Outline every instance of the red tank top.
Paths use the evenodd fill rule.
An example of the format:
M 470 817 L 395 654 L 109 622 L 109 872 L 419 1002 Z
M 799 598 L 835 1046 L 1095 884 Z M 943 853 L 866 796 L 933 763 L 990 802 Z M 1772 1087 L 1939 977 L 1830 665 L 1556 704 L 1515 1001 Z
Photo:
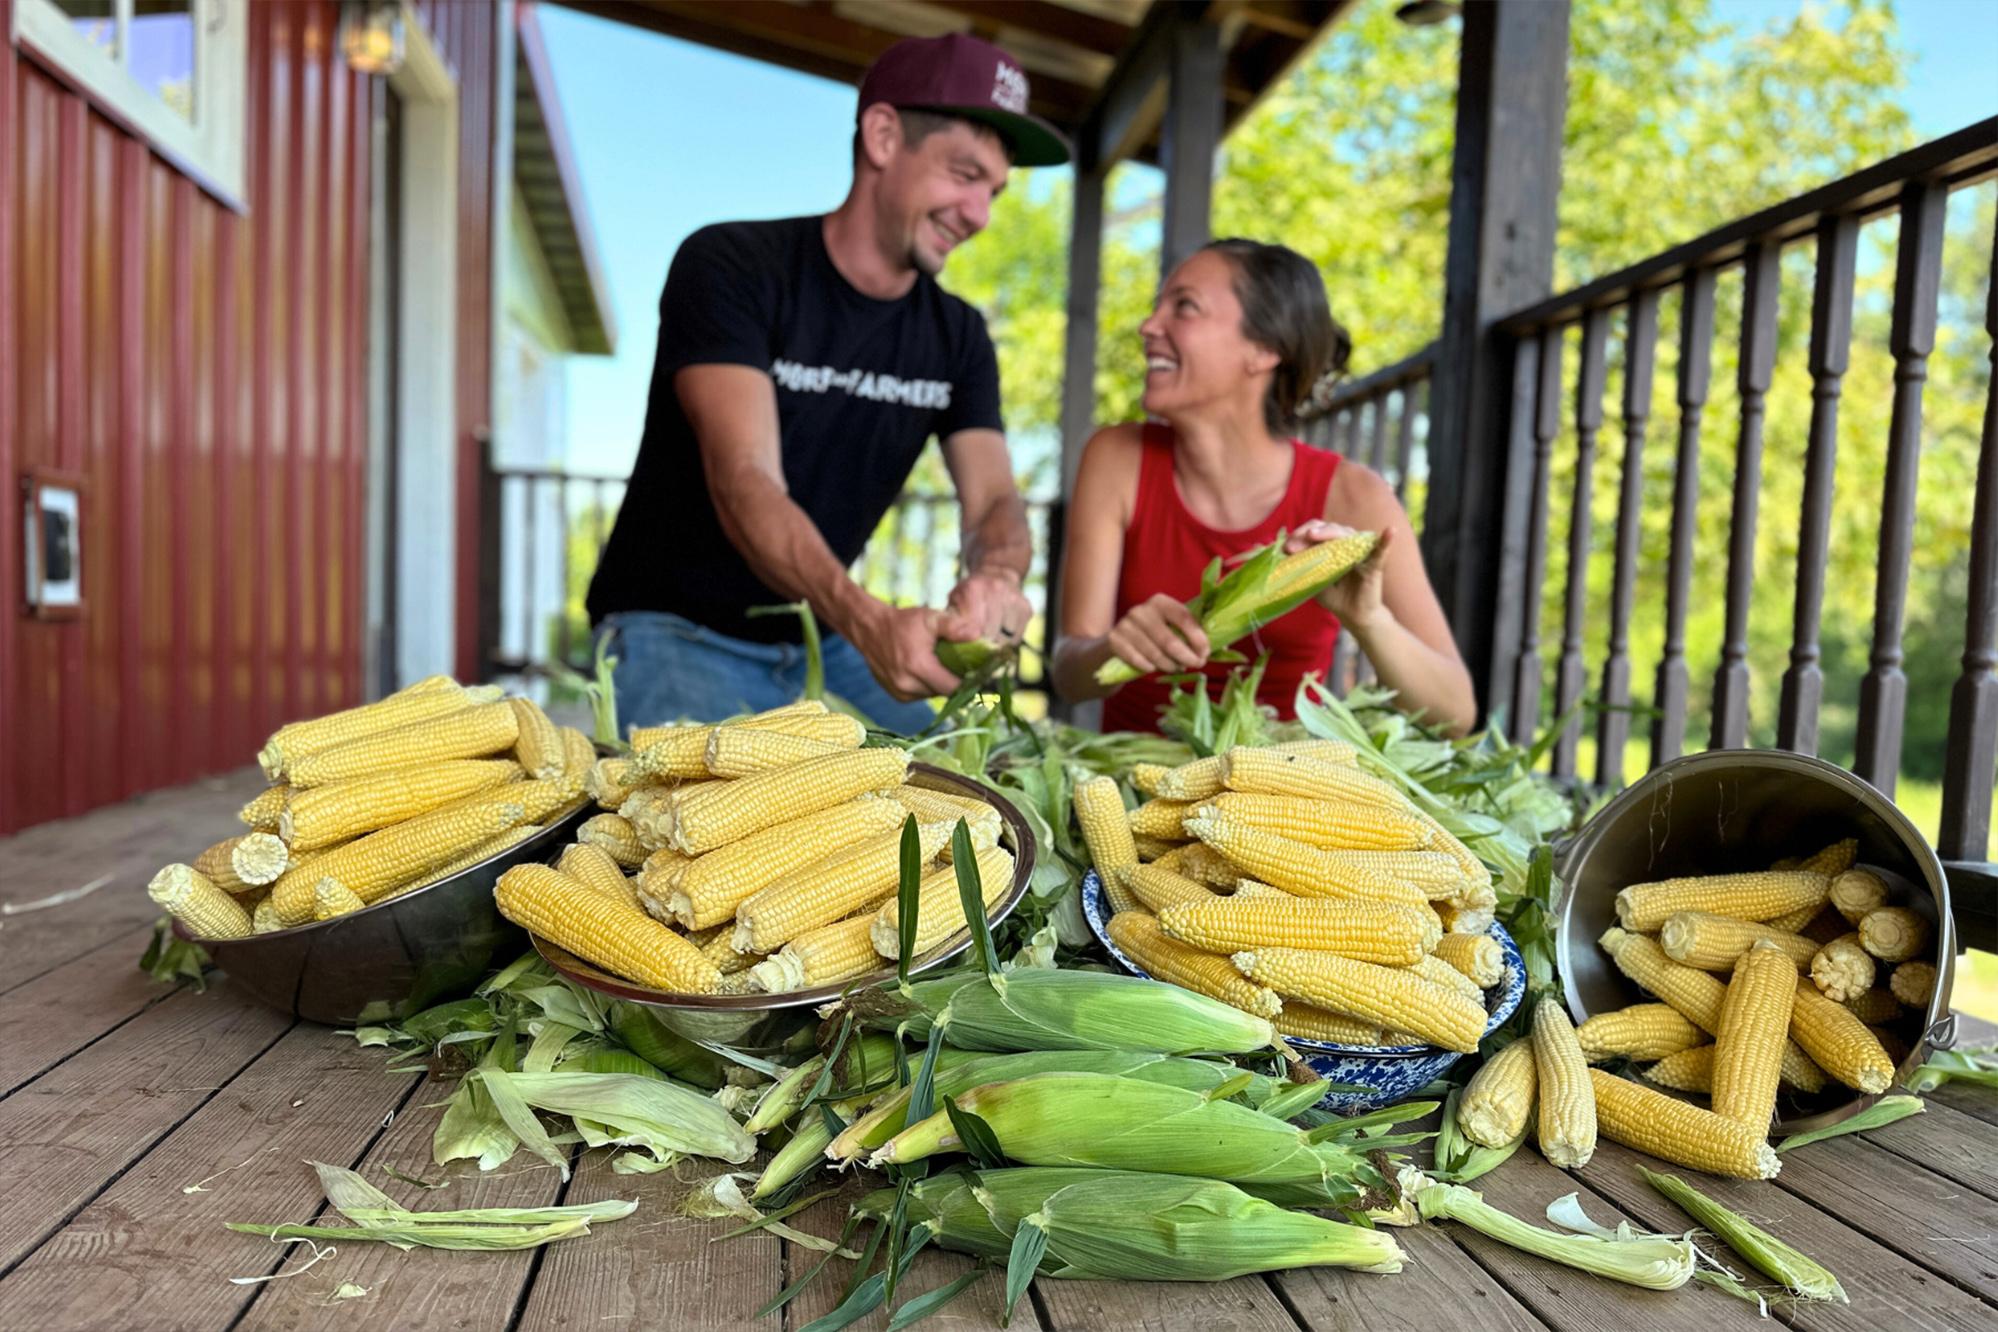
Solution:
M 1174 437 L 1169 427 L 1149 423 L 1143 428 L 1141 469 L 1132 519 L 1125 534 L 1115 613 L 1119 617 L 1150 596 L 1162 593 L 1182 602 L 1198 593 L 1202 572 L 1217 555 L 1224 561 L 1275 539 L 1279 529 L 1291 530 L 1324 516 L 1328 491 L 1340 460 L 1340 455 L 1292 440 L 1294 461 L 1288 486 L 1277 507 L 1257 525 L 1233 532 L 1208 527 L 1189 511 L 1179 496 L 1174 473 Z M 1327 673 L 1339 628 L 1337 617 L 1309 601 L 1235 645 L 1252 662 L 1266 651 L 1270 657 L 1257 699 L 1275 708 L 1280 719 L 1293 719 L 1295 694 L 1307 673 Z M 1154 732 L 1170 690 L 1159 676 L 1149 675 L 1122 687 L 1103 702 L 1103 729 Z M 1210 697 L 1218 699 L 1222 685 L 1238 664 L 1210 663 L 1205 669 Z

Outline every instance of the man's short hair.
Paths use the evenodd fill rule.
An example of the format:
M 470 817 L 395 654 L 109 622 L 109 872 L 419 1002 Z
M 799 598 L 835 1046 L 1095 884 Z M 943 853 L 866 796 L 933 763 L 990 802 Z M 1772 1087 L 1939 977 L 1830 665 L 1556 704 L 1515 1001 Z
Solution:
M 950 113 L 919 108 L 894 108 L 901 125 L 902 142 L 905 148 L 914 149 L 930 136 L 955 124 L 968 125 L 976 132 L 998 138 L 1010 164 L 1014 156 L 1014 148 L 994 128 L 980 121 Z M 862 155 L 861 132 L 857 124 L 852 141 L 853 164 L 858 165 Z

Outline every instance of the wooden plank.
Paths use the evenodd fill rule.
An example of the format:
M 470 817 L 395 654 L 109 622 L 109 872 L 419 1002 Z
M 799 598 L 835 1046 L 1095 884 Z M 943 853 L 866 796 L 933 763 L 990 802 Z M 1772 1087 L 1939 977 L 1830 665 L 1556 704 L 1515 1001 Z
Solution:
M 1991 1302 L 1998 1303 L 1998 1201 L 1963 1187 L 1855 1135 L 1822 1141 L 1785 1154 L 1778 1185 L 1929 1271 Z
M 1366 1329 L 1370 1332 L 1437 1332 L 1440 1328 L 1475 1327 L 1484 1332 L 1531 1332 L 1548 1326 L 1451 1240 L 1445 1227 L 1425 1225 L 1392 1230 L 1407 1256 L 1403 1272 L 1389 1276 L 1322 1267 L 1275 1273 L 1270 1278 L 1295 1316 L 1306 1327 L 1316 1329 Z
M 385 1244 L 343 1244 L 337 1260 L 322 1264 L 309 1275 L 263 1285 L 238 1327 L 295 1329 L 337 1325 L 344 1332 L 421 1327 L 503 1328 L 511 1324 L 538 1257 L 534 1250 L 478 1254 L 438 1250 L 399 1251 Z M 443 1110 L 432 1106 L 447 1099 L 457 1082 L 429 1077 L 356 1169 L 413 1210 L 548 1206 L 559 1201 L 563 1185 L 557 1170 L 522 1152 L 491 1173 L 481 1174 L 474 1162 L 455 1162 L 447 1170 L 432 1163 L 432 1136 Z M 369 1297 L 341 1301 L 336 1315 L 324 1308 L 327 1291 L 344 1281 L 369 1289 Z M 626 1220 L 563 1243 L 610 1247 L 620 1245 L 615 1228 Z M 383 1165 L 418 1179 L 448 1181 L 445 1188 L 424 1191 L 385 1177 Z M 294 1253 L 283 1260 L 284 1271 L 295 1270 L 309 1259 L 309 1253 Z
M 143 932 L 127 932 L 110 943 L 0 996 L 0 1028 L 9 1034 L 0 1047 L 0 1098 L 12 1092 L 145 1009 L 166 999 L 174 990 L 155 981 L 134 966 L 145 937 Z
M 1221 1283 L 1135 1283 L 1129 1282 L 1045 1280 L 1036 1283 L 1035 1292 L 1043 1312 L 1043 1326 L 1054 1332 L 1101 1332 L 1105 1329 L 1143 1328 L 1148 1332 L 1293 1332 L 1300 1326 L 1261 1277 L 1245 1277 Z
M 1990 1306 L 1909 1262 L 1806 1201 L 1770 1182 L 1723 1179 L 1674 1167 L 1670 1170 L 1722 1205 L 1751 1218 L 1841 1276 L 1851 1304 L 1799 1304 L 1783 1307 L 1781 1317 L 1796 1328 L 1872 1332 L 1891 1327 L 1898 1332 L 1954 1332 L 1989 1324 L 1996 1316 Z M 1687 1217 L 1656 1194 L 1637 1172 L 1638 1163 L 1659 1170 L 1660 1163 L 1613 1143 L 1603 1142 L 1581 1176 L 1629 1209 L 1636 1220 L 1653 1229 L 1678 1232 L 1687 1226 Z M 1714 1291 L 1715 1298 L 1753 1316 L 1753 1308 Z
M 1939 1104 L 1991 1124 L 1998 1125 L 1998 1092 L 1972 1085 L 1958 1083 L 1944 1085 L 1924 1095 L 1931 1108 Z
M 1923 1166 L 1989 1198 L 1998 1199 L 1998 1126 L 1931 1098 L 1925 1112 L 1863 1135 L 1867 1139 L 1910 1161 Z
M 610 1168 L 611 1152 L 588 1152 L 564 1201 L 579 1204 L 611 1198 L 640 1198 L 640 1210 L 586 1240 L 549 1246 L 529 1291 L 518 1326 L 524 1332 L 599 1326 L 604 1323 L 689 1330 L 750 1327 L 756 1312 L 783 1287 L 783 1242 L 766 1232 L 715 1242 L 731 1225 L 676 1217 L 669 1199 L 679 1192 L 668 1177 L 619 1176 Z M 720 1162 L 694 1162 L 680 1172 L 691 1182 L 731 1168 Z M 779 1320 L 764 1325 L 777 1332 Z
M 0 1194 L 0 1273 L 36 1248 L 156 1142 L 215 1096 L 293 1025 L 293 1020 L 265 1007 L 222 982 L 203 994 L 180 991 L 0 1103 L 0 1176 L 10 1183 Z
M 222 1221 L 283 1222 L 310 1216 L 323 1199 L 317 1178 L 301 1161 L 314 1158 L 347 1165 L 359 1156 L 417 1080 L 417 1074 L 384 1075 L 382 1055 L 326 1028 L 300 1024 L 215 1097 L 0 1282 L 0 1326 L 53 1329 L 109 1326 L 204 1329 L 223 1327 L 252 1296 L 252 1289 L 229 1284 L 228 1277 L 268 1270 L 272 1249 L 262 1240 L 219 1230 Z M 319 1282 L 322 1296 L 336 1281 Z

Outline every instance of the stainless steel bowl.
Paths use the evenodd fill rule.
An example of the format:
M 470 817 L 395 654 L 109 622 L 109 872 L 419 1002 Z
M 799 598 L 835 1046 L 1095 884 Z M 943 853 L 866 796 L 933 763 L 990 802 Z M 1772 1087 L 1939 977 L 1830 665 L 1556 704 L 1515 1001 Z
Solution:
M 548 862 L 573 840 L 577 827 L 598 810 L 587 802 L 581 808 L 483 862 L 428 887 L 385 900 L 343 916 L 232 941 L 195 940 L 234 981 L 272 1007 L 312 1021 L 335 1025 L 392 1022 L 466 993 L 484 976 L 518 956 L 528 943 L 525 932 L 499 915 L 492 896 L 498 875 L 517 864 Z M 177 922 L 176 934 L 191 938 Z
M 654 1011 L 668 1028 L 694 1041 L 726 1045 L 750 1052 L 774 1050 L 784 1043 L 816 1006 L 827 1003 L 849 989 L 891 979 L 896 973 L 892 965 L 857 979 L 782 994 L 689 995 L 657 990 L 608 974 L 540 936 L 531 936 L 534 948 L 566 979 L 612 998 L 641 1004 Z M 1030 827 L 1015 806 L 992 789 L 941 768 L 919 762 L 910 764 L 908 782 L 913 785 L 983 800 L 997 808 L 1002 818 L 1001 844 L 1015 857 L 1015 870 L 1009 890 L 987 917 L 994 926 L 1005 919 L 1026 895 L 1035 863 L 1035 845 Z M 970 948 L 970 932 L 958 931 L 911 961 L 911 975 L 937 968 Z
M 1563 897 L 1557 908 L 1557 956 L 1566 999 L 1576 1021 L 1642 1000 L 1638 988 L 1619 973 L 1596 941 L 1616 921 L 1615 894 L 1627 884 L 1680 875 L 1761 870 L 1781 856 L 1806 855 L 1845 836 L 1859 839 L 1857 863 L 1881 875 L 1896 902 L 1918 911 L 1932 922 L 1938 980 L 1926 1013 L 1899 1020 L 1912 1051 L 1899 1070 L 1902 1081 L 1935 1050 L 1949 1048 L 1956 1032 L 1949 1001 L 1956 945 L 1948 888 L 1940 863 L 1922 835 L 1886 796 L 1845 770 L 1813 757 L 1777 750 L 1715 750 L 1674 760 L 1653 771 L 1614 798 L 1586 825 L 1562 856 Z M 1776 1133 L 1802 1132 L 1838 1122 L 1877 1100 L 1836 1085 L 1815 1097 L 1785 1096 L 1779 1103 Z

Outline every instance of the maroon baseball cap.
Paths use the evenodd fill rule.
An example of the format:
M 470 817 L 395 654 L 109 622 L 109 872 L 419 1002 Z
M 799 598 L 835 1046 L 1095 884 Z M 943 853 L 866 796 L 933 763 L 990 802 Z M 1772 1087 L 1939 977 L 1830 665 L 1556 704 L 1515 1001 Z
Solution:
M 880 102 L 899 108 L 941 111 L 991 126 L 1011 146 L 1016 166 L 1040 166 L 1066 163 L 1072 154 L 1067 139 L 1052 125 L 1028 111 L 1028 81 L 1018 62 L 999 47 L 964 34 L 954 33 L 935 37 L 903 39 L 882 53 L 867 71 L 860 85 L 858 111 Z

